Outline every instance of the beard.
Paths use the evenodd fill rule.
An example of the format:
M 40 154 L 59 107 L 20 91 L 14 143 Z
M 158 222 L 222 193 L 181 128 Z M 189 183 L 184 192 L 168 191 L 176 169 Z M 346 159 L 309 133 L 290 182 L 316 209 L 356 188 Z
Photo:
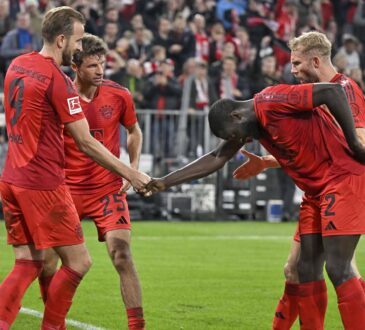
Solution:
M 70 66 L 72 63 L 72 57 L 73 53 L 70 49 L 69 45 L 69 41 L 67 41 L 66 46 L 62 53 L 62 61 L 61 65 L 66 66 Z

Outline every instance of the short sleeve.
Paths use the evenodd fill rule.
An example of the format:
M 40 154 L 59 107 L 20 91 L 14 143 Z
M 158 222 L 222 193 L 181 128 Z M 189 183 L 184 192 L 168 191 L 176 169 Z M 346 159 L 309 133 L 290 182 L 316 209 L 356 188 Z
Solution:
M 49 93 L 50 101 L 58 114 L 63 124 L 79 120 L 85 117 L 81 107 L 80 100 L 75 87 L 71 80 L 59 69 L 55 68 L 53 76 L 53 80 L 51 84 Z
M 124 104 L 124 110 L 120 118 L 120 122 L 124 127 L 128 127 L 133 125 L 137 122 L 137 118 L 136 114 L 135 107 L 131 93 L 127 90 L 125 89 L 123 92 L 122 96 Z
M 278 85 L 269 87 L 265 89 L 261 92 L 256 95 L 254 99 L 255 103 L 255 108 L 266 111 L 287 112 L 305 111 L 309 111 L 313 110 L 313 101 L 312 96 L 313 84 L 302 84 L 300 85 Z

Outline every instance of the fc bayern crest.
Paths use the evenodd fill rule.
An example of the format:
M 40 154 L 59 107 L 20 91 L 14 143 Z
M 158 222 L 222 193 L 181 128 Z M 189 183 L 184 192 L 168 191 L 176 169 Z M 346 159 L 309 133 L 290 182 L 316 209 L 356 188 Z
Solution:
M 104 106 L 99 109 L 99 110 L 102 115 L 105 119 L 110 119 L 112 116 L 113 112 L 113 108 L 111 106 L 107 105 Z

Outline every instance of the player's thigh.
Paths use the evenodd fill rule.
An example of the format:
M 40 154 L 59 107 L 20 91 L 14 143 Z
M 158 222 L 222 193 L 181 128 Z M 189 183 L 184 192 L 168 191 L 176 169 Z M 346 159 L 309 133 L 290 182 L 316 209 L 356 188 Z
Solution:
M 2 205 L 5 223 L 7 231 L 7 243 L 13 245 L 17 245 L 21 246 L 29 244 L 33 244 L 33 239 L 28 228 L 23 212 L 20 206 L 12 189 L 13 186 L 7 183 L 0 182 L 0 190 L 2 197 Z
M 37 249 L 45 249 L 50 247 L 80 244 L 84 242 L 82 230 L 78 216 L 68 188 L 64 185 L 61 185 L 54 190 L 48 191 L 32 190 L 16 187 L 12 187 L 21 208 L 23 212 L 26 223 L 35 245 Z
M 299 235 L 316 234 L 320 234 L 322 230 L 321 223 L 321 213 L 320 198 L 316 198 L 304 195 L 300 206 L 299 219 Z
M 36 260 L 43 260 L 44 258 L 44 250 L 37 250 L 34 245 L 35 244 L 29 244 L 25 245 L 13 245 L 13 249 L 15 257 L 15 259 Z
M 68 267 L 81 274 L 83 274 L 87 272 L 91 265 L 91 258 L 89 253 L 84 243 L 81 244 L 66 246 L 55 247 L 54 249 L 61 259 L 63 265 Z
M 329 236 L 354 235 L 358 235 L 365 234 L 365 174 L 360 176 L 352 175 L 347 177 L 341 181 L 328 186 L 321 198 L 321 200 L 322 235 L 325 237 Z

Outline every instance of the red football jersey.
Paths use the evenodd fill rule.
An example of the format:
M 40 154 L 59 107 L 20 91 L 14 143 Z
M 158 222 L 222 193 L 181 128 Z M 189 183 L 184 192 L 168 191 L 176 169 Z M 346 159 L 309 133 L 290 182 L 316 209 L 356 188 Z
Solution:
M 341 130 L 328 112 L 320 108 L 313 109 L 312 96 L 312 84 L 294 85 L 279 85 L 266 88 L 255 96 L 254 100 L 257 117 L 263 128 L 263 135 L 259 142 L 278 160 L 282 167 L 301 189 L 311 195 L 316 196 L 320 194 L 329 182 L 339 180 L 350 174 L 361 175 L 365 170 L 365 165 L 361 164 L 354 159 Z
M 84 118 L 77 92 L 72 82 L 61 70 L 52 58 L 43 56 L 36 52 L 20 56 L 13 60 L 6 74 L 4 86 L 4 100 L 7 132 L 9 140 L 8 152 L 4 169 L 2 175 L 2 180 L 20 187 L 39 190 L 53 190 L 64 182 L 64 155 L 63 124 L 75 121 Z
M 120 124 L 126 127 L 134 125 L 137 121 L 132 95 L 127 89 L 112 81 L 104 80 L 102 84 L 97 90 L 95 97 L 91 102 L 86 102 L 81 97 L 81 104 L 85 115 L 89 124 L 91 134 L 118 158 L 120 155 Z M 84 154 L 80 152 L 71 136 L 65 130 L 66 179 L 66 182 L 69 186 L 73 194 L 86 194 L 94 193 L 101 189 L 114 189 L 122 185 L 122 178 L 100 166 Z
M 355 127 L 364 128 L 365 126 L 365 99 L 362 91 L 360 87 L 350 78 L 342 74 L 338 73 L 333 78 L 331 81 L 333 83 L 337 83 L 341 84 L 345 91 L 347 96 L 348 102 L 350 106 L 353 116 L 355 124 Z

